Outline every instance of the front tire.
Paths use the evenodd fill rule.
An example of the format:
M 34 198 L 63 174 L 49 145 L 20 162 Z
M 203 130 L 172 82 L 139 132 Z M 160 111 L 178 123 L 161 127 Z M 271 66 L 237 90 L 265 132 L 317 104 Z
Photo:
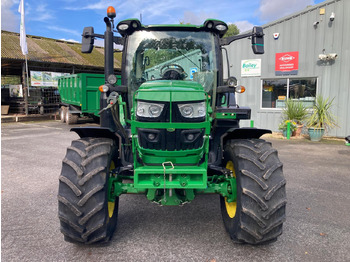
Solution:
M 285 186 L 286 182 L 283 175 L 282 168 L 282 164 L 278 158 L 277 151 L 271 147 L 270 143 L 260 139 L 246 139 L 244 140 L 231 140 L 225 145 L 224 152 L 224 163 L 227 169 L 231 169 L 236 177 L 237 189 L 237 198 L 235 203 L 228 203 L 224 197 L 220 196 L 221 211 L 223 219 L 224 225 L 232 240 L 237 243 L 260 244 L 270 243 L 276 241 L 278 236 L 282 234 L 282 227 L 285 220 L 286 194 Z
M 116 198 L 114 202 L 108 202 L 108 182 L 111 172 L 115 167 L 117 156 L 117 148 L 113 140 L 105 138 L 84 138 L 73 141 L 71 146 L 68 147 L 66 156 L 63 161 L 61 174 L 59 178 L 58 211 L 62 232 L 66 241 L 76 243 L 90 244 L 98 242 L 108 242 L 113 235 L 117 222 L 118 206 L 119 198 Z

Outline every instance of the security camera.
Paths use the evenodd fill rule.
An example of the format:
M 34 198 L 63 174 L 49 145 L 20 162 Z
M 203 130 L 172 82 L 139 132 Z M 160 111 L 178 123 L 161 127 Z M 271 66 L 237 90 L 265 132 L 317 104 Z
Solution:
M 316 26 L 320 23 L 317 21 L 312 24 L 315 26 Z
M 325 54 L 319 54 L 319 56 L 318 56 L 320 60 L 325 61 L 327 60 L 327 55 Z
M 335 13 L 333 12 L 332 12 L 330 17 L 330 21 L 334 21 L 335 17 Z
M 328 55 L 329 59 L 334 60 L 337 58 L 337 54 L 335 53 L 331 53 L 329 54 Z

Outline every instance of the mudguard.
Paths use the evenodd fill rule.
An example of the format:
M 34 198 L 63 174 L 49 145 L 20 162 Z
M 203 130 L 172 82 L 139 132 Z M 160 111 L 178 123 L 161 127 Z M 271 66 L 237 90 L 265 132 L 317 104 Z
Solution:
M 110 138 L 114 140 L 116 140 L 117 144 L 120 144 L 120 136 L 116 133 L 112 131 L 112 130 L 108 128 L 98 127 L 74 127 L 76 128 L 72 128 L 70 131 L 77 133 L 80 137 L 80 138 L 89 137 L 99 137 Z
M 265 134 L 272 133 L 272 131 L 267 129 L 262 129 L 254 128 L 242 127 L 244 128 L 240 128 L 234 129 L 226 133 L 221 136 L 221 141 L 222 145 L 225 145 L 225 143 L 227 140 L 234 139 L 242 139 L 259 138 L 263 135 Z

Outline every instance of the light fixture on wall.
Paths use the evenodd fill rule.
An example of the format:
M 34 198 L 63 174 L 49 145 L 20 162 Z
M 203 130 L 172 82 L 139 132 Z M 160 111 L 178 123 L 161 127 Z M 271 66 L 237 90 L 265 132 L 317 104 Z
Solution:
M 338 55 L 336 54 L 338 53 L 331 53 L 329 54 L 319 54 L 318 58 L 320 59 L 318 60 L 327 61 L 331 61 L 336 59 Z

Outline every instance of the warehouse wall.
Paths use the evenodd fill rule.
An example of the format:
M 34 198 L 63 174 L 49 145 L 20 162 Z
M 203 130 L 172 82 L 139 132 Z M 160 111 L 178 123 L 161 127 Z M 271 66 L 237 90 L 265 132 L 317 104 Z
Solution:
M 331 129 L 328 135 L 342 137 L 350 134 L 350 14 L 350 0 L 329 0 L 300 12 L 263 26 L 265 35 L 265 55 L 253 55 L 249 39 L 239 40 L 230 44 L 228 48 L 231 75 L 236 76 L 240 84 L 245 86 L 247 90 L 244 94 L 238 94 L 238 104 L 244 106 L 252 107 L 252 117 L 257 127 L 266 128 L 278 131 L 278 125 L 281 120 L 281 109 L 275 108 L 261 108 L 262 90 L 262 79 L 294 78 L 307 77 L 318 77 L 317 93 L 334 99 L 333 113 L 337 116 L 340 128 Z M 297 75 L 291 76 L 275 76 L 275 53 L 299 51 L 299 70 Z M 241 60 L 253 59 L 262 58 L 262 66 L 261 77 L 241 77 Z M 336 60 L 331 62 L 321 62 L 318 57 L 323 52 L 327 54 L 332 53 L 338 53 Z M 329 17 L 333 11 L 336 19 L 331 23 Z M 272 34 L 280 33 L 279 39 L 275 40 Z M 325 8 L 325 15 L 320 15 L 320 8 Z M 245 121 L 241 124 L 249 127 L 249 122 Z M 318 26 L 314 26 L 314 22 L 319 22 Z

